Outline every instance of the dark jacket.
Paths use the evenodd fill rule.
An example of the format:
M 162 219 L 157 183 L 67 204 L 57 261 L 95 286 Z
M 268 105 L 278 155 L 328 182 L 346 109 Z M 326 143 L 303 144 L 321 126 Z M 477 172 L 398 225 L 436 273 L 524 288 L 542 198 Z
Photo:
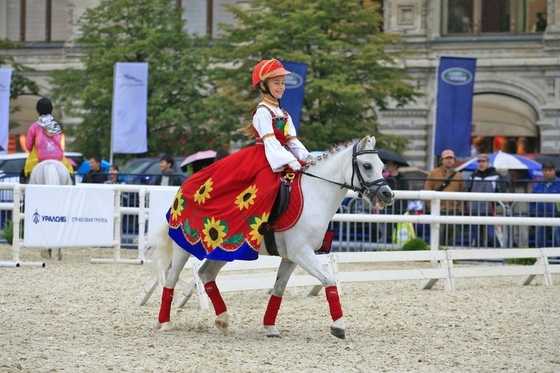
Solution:
M 466 185 L 466 192 L 485 193 L 500 193 L 504 192 L 501 177 L 494 167 L 489 167 L 484 171 L 476 170 L 468 179 Z M 468 212 L 474 215 L 492 215 L 492 211 L 490 211 L 490 203 L 487 201 L 468 201 Z
M 161 175 L 156 178 L 155 185 L 162 185 L 163 177 L 166 176 L 168 181 L 165 185 L 172 186 L 181 186 L 183 180 L 181 176 L 177 174 L 172 170 L 167 170 L 169 171 L 164 171 Z
M 398 173 L 396 176 L 387 176 L 386 181 L 387 179 L 388 186 L 393 190 L 410 190 L 410 186 L 408 181 L 403 174 Z M 399 199 L 394 201 L 393 207 L 387 207 L 388 211 L 392 210 L 394 214 L 403 214 L 408 211 L 408 200 L 403 199 Z
M 104 170 L 100 168 L 98 171 L 95 171 L 91 170 L 86 173 L 82 181 L 84 183 L 97 183 L 104 184 L 108 177 L 108 175 Z

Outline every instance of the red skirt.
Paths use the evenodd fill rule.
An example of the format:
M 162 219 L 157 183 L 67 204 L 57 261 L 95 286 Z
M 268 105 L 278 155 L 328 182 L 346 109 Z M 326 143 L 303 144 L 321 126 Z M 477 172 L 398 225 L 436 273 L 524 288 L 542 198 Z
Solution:
M 274 173 L 266 159 L 264 145 L 255 145 L 232 154 L 199 171 L 185 181 L 179 190 L 167 215 L 170 237 L 181 247 L 201 260 L 205 258 L 225 261 L 258 259 L 258 252 L 273 204 L 279 188 L 281 173 Z

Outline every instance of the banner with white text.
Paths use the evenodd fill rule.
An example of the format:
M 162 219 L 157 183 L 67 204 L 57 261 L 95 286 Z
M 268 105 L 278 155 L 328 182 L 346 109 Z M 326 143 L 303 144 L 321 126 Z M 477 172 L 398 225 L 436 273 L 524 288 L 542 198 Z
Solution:
M 114 83 L 112 117 L 112 145 L 111 149 L 112 153 L 135 154 L 147 152 L 147 98 L 148 76 L 148 63 L 116 63 L 114 70 Z
M 101 188 L 96 184 L 92 187 L 88 187 L 83 184 L 79 187 L 72 186 L 26 185 L 25 193 L 24 246 L 29 247 L 54 248 L 67 247 L 112 247 L 114 240 L 114 196 L 115 192 L 114 188 L 109 186 Z
M 10 93 L 11 87 L 12 69 L 4 68 L 0 68 L 0 153 L 4 153 L 8 150 L 9 130 L 9 122 L 10 112 L 9 108 L 10 104 Z

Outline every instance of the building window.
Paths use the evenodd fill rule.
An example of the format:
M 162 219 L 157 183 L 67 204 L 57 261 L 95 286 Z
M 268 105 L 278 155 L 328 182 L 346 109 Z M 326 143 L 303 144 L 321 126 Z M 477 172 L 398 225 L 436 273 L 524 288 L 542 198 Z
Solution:
M 64 42 L 67 38 L 69 23 L 69 11 L 67 7 L 68 0 L 7 0 L 7 4 L 6 8 L 7 14 L 6 20 L 7 26 L 7 39 L 16 42 Z
M 481 35 L 520 34 L 543 33 L 546 29 L 547 0 L 442 0 L 442 36 Z

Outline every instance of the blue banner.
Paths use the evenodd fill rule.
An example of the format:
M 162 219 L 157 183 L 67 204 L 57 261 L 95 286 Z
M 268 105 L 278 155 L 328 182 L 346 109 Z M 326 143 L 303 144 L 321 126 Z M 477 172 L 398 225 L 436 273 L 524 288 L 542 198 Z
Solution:
M 440 156 L 443 150 L 452 149 L 457 157 L 470 157 L 472 120 L 473 92 L 476 64 L 476 58 L 467 58 L 445 57 L 441 56 L 440 60 L 437 83 L 436 116 L 434 127 L 434 155 Z
M 307 64 L 287 61 L 281 61 L 285 69 L 286 69 L 292 73 L 287 76 L 285 82 L 286 90 L 281 100 L 281 104 L 284 109 L 287 110 L 291 117 L 297 132 L 299 134 L 301 111 L 303 106 L 306 80 Z

